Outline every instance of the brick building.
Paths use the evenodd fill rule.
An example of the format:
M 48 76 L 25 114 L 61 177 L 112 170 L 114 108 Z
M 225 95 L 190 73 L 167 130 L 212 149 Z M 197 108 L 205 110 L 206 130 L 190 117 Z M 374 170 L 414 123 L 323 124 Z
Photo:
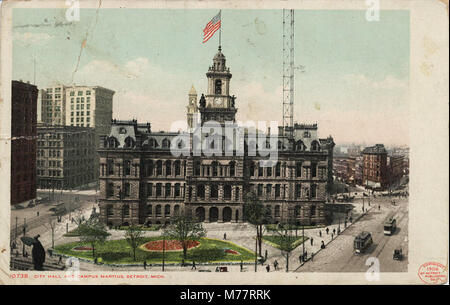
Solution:
M 94 166 L 96 157 L 95 134 L 92 128 L 85 127 L 63 126 L 55 126 L 39 124 L 37 131 L 38 135 L 37 144 L 37 187 L 43 189 L 72 189 L 95 181 L 95 177 L 98 175 L 97 170 Z
M 243 222 L 244 196 L 248 192 L 253 191 L 265 205 L 267 215 L 275 222 L 283 222 L 289 217 L 294 217 L 297 222 L 308 224 L 325 223 L 325 205 L 327 198 L 327 189 L 332 181 L 332 163 L 334 142 L 332 138 L 320 139 L 317 135 L 317 125 L 295 124 L 288 133 L 280 126 L 274 143 L 267 138 L 271 131 L 257 135 L 265 137 L 262 144 L 246 129 L 234 126 L 236 112 L 235 97 L 230 95 L 230 84 L 231 74 L 225 63 L 225 58 L 220 48 L 207 72 L 208 86 L 207 94 L 201 96 L 198 106 L 201 124 L 213 120 L 223 125 L 230 121 L 238 133 L 244 136 L 244 142 L 219 142 L 215 132 L 197 135 L 198 128 L 192 128 L 193 114 L 188 112 L 189 133 L 152 132 L 149 124 L 139 124 L 135 121 L 113 121 L 110 133 L 100 141 L 100 217 L 108 225 L 145 224 L 167 224 L 173 216 L 188 210 L 202 222 Z M 257 147 L 260 152 L 270 148 L 272 144 L 276 145 L 278 156 L 277 161 L 269 166 L 261 166 L 262 156 L 249 154 L 249 147 Z M 204 147 L 218 148 L 217 154 L 194 153 L 197 142 Z M 191 90 L 189 94 L 189 105 L 197 101 L 196 91 Z M 190 147 L 189 153 L 178 156 L 172 153 L 173 149 L 182 151 Z M 231 145 L 233 153 L 223 155 L 225 145 Z M 245 153 L 241 155 L 236 153 L 242 146 Z
M 11 149 L 11 204 L 21 203 L 36 198 L 36 135 L 37 113 L 37 104 L 38 90 L 36 86 L 18 81 L 12 81 L 11 104 L 11 136 L 12 140 Z
M 388 186 L 387 157 L 387 152 L 383 144 L 377 144 L 374 146 L 365 148 L 362 153 L 363 157 L 363 184 L 367 187 L 373 189 L 384 189 Z
M 394 187 L 400 183 L 400 181 L 404 174 L 404 157 L 399 155 L 390 155 L 392 156 L 388 156 L 387 162 L 388 170 L 388 184 L 392 187 Z

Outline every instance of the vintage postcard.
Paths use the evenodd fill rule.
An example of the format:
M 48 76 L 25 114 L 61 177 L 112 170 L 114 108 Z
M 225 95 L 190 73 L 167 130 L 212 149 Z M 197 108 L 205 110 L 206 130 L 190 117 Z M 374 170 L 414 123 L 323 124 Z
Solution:
M 332 284 L 444 284 L 448 282 L 448 12 L 447 1 L 404 0 L 282 1 L 77 1 L 1 1 L 0 173 L 2 177 L 0 215 L 0 284 L 249 284 Z

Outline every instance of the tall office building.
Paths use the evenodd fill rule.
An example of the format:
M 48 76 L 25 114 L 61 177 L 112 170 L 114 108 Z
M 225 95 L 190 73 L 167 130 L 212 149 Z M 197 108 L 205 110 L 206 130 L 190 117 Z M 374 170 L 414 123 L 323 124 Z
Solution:
M 11 145 L 11 204 L 18 204 L 36 198 L 36 140 L 37 108 L 37 102 L 38 90 L 36 86 L 18 81 L 12 81 L 11 108 L 11 136 L 12 140 Z

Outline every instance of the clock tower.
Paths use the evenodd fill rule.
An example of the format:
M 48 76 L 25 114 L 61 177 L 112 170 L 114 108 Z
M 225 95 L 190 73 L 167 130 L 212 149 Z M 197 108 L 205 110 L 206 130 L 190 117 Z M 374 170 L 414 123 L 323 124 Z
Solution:
M 222 123 L 228 121 L 235 122 L 235 115 L 237 110 L 234 105 L 235 101 L 235 97 L 230 95 L 230 80 L 232 76 L 229 69 L 226 66 L 226 60 L 224 55 L 221 51 L 221 47 L 219 46 L 218 52 L 213 59 L 213 66 L 210 66 L 206 74 L 208 81 L 208 87 L 207 94 L 202 96 L 200 100 L 200 105 L 199 109 L 201 114 L 201 120 L 202 124 L 208 121 L 216 121 Z

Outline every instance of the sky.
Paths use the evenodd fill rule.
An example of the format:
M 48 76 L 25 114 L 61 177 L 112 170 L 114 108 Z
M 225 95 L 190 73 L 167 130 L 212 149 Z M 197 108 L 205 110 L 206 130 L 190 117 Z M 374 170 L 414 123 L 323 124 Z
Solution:
M 113 117 L 119 119 L 136 119 L 143 122 L 151 122 L 153 130 L 168 130 L 174 121 L 185 121 L 189 90 L 193 84 L 199 94 L 206 92 L 207 80 L 205 75 L 218 48 L 218 32 L 206 43 L 202 43 L 203 27 L 217 14 L 217 10 L 113 9 L 81 9 L 79 21 L 67 22 L 64 9 L 13 9 L 13 79 L 34 82 L 33 57 L 36 61 L 36 84 L 40 89 L 55 83 L 101 86 L 114 90 Z M 367 22 L 363 10 L 295 10 L 295 65 L 304 69 L 295 69 L 294 121 L 308 123 L 318 123 L 320 137 L 332 136 L 336 143 L 377 143 L 405 145 L 409 143 L 409 11 L 381 11 L 379 21 Z M 282 10 L 222 10 L 222 48 L 232 75 L 230 92 L 236 96 L 237 121 L 278 121 L 282 125 Z

